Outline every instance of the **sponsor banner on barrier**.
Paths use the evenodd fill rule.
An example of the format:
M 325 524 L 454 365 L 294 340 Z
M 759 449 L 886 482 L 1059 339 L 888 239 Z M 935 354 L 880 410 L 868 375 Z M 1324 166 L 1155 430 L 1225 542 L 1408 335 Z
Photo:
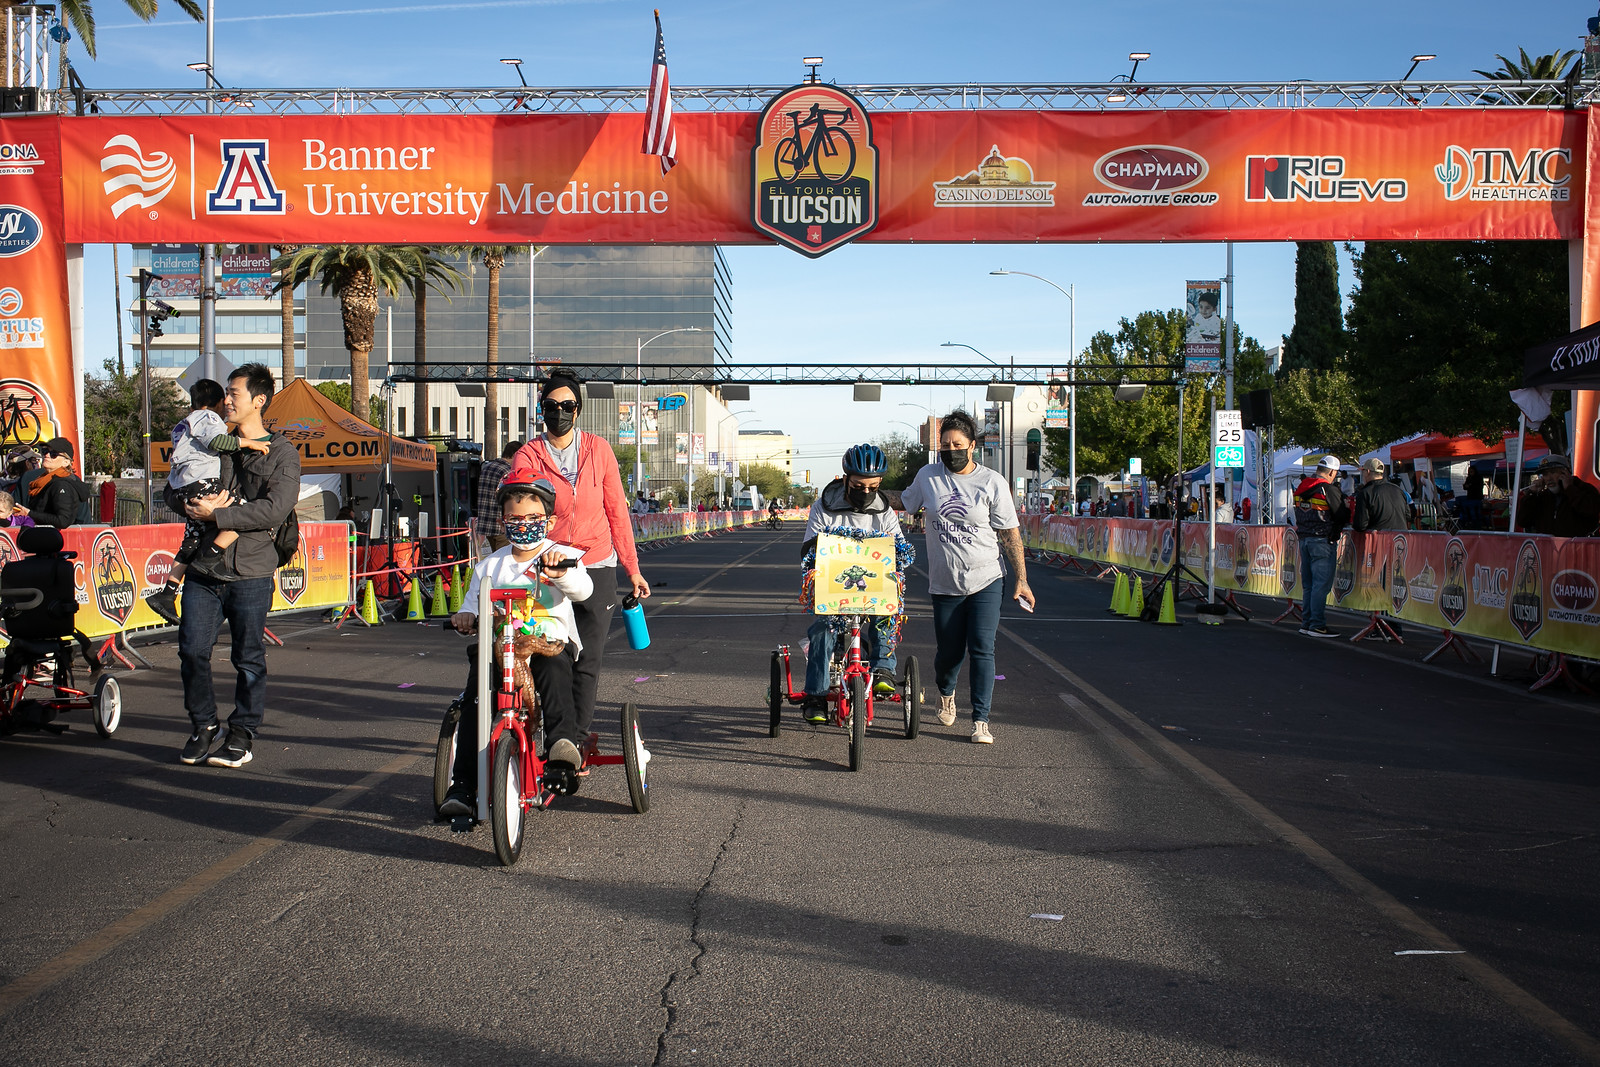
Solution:
M 1394 531 L 1359 534 L 1347 531 L 1340 542 L 1330 603 L 1353 611 L 1371 611 L 1490 640 L 1594 658 L 1600 655 L 1600 539 Z M 1032 548 L 1150 572 L 1171 566 L 1173 524 L 1169 521 L 1029 515 L 1022 520 Z M 1298 537 L 1292 528 L 1282 526 L 1218 525 L 1215 578 L 1217 589 L 1299 600 L 1302 595 Z M 1203 577 L 1209 530 L 1200 523 L 1184 524 L 1184 563 Z
M 79 607 L 75 627 L 93 639 L 125 630 L 168 625 L 145 604 L 145 595 L 163 585 L 174 564 L 173 554 L 183 539 L 183 524 L 70 528 L 62 532 L 66 550 L 77 553 L 73 562 Z M 350 525 L 343 523 L 301 523 L 299 549 L 289 563 L 275 573 L 272 612 L 342 606 L 350 603 L 351 575 Z M 13 528 L 0 528 L 0 564 L 18 556 Z

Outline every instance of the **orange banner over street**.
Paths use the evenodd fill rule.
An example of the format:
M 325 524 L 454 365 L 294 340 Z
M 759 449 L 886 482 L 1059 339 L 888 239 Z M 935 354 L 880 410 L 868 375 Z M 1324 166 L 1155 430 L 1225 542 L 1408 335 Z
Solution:
M 1125 113 L 969 111 L 873 113 L 880 220 L 865 242 L 912 242 L 1524 239 L 1573 237 L 1581 230 L 1585 183 L 1583 115 L 1533 110 L 1264 110 Z M 638 150 L 641 115 L 449 115 L 101 117 L 27 120 L 45 131 L 60 123 L 67 242 L 414 242 L 757 243 L 767 240 L 751 218 L 756 114 L 678 115 L 679 166 L 666 176 Z M 852 127 L 843 122 L 828 131 L 840 160 Z M 818 210 L 815 195 L 796 214 Z

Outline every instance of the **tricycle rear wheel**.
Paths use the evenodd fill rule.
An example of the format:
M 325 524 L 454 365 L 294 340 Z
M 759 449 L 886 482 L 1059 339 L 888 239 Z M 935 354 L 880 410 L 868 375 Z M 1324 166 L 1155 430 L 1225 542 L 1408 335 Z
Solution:
M 621 720 L 624 766 L 631 802 L 636 813 L 643 814 L 649 810 L 650 800 L 648 790 L 647 769 L 649 754 L 643 744 L 638 721 L 638 708 L 633 704 L 627 703 L 622 706 Z

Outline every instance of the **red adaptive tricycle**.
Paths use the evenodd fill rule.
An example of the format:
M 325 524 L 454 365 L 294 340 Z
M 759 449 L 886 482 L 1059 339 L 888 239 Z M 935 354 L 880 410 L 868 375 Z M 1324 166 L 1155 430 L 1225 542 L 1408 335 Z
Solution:
M 476 818 L 464 817 L 455 821 L 457 829 L 471 829 L 477 822 L 490 821 L 496 853 L 502 865 L 516 864 L 524 841 L 524 815 L 530 809 L 546 809 L 558 794 L 572 792 L 572 785 L 547 772 L 542 750 L 543 724 L 532 685 L 517 685 L 515 637 L 521 619 L 517 608 L 529 595 L 527 588 L 483 589 L 496 622 L 494 641 L 481 641 L 478 652 L 479 775 L 478 808 Z M 641 814 L 649 809 L 647 766 L 650 756 L 640 736 L 637 707 L 629 702 L 621 707 L 622 755 L 601 755 L 598 734 L 591 732 L 582 747 L 583 762 L 577 773 L 585 776 L 592 766 L 620 764 L 624 766 L 632 807 Z M 449 787 L 456 746 L 456 727 L 461 711 L 459 703 L 446 714 L 437 743 L 434 776 L 434 803 L 440 807 Z M 492 724 L 489 711 L 491 644 L 499 667 Z
M 861 657 L 862 627 L 871 624 L 874 615 L 848 615 L 849 637 L 836 641 L 829 669 L 830 684 L 826 696 L 830 723 L 846 729 L 849 740 L 849 769 L 860 770 L 864 760 L 865 729 L 874 716 L 873 679 L 868 664 Z M 802 705 L 806 696 L 803 690 L 796 693 L 792 684 L 791 647 L 782 644 L 772 654 L 769 690 L 769 736 L 778 738 L 784 704 Z M 908 739 L 915 739 L 919 732 L 921 699 L 920 674 L 916 657 L 907 657 L 905 669 L 896 691 L 876 698 L 901 705 L 904 735 Z

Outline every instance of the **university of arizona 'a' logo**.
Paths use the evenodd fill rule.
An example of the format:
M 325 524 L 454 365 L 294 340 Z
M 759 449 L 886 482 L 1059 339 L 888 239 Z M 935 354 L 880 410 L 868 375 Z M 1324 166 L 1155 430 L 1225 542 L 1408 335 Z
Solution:
M 248 214 L 282 214 L 286 211 L 284 194 L 276 188 L 270 172 L 267 140 L 224 140 L 220 144 L 223 167 L 216 185 L 207 195 L 207 214 L 229 213 Z

